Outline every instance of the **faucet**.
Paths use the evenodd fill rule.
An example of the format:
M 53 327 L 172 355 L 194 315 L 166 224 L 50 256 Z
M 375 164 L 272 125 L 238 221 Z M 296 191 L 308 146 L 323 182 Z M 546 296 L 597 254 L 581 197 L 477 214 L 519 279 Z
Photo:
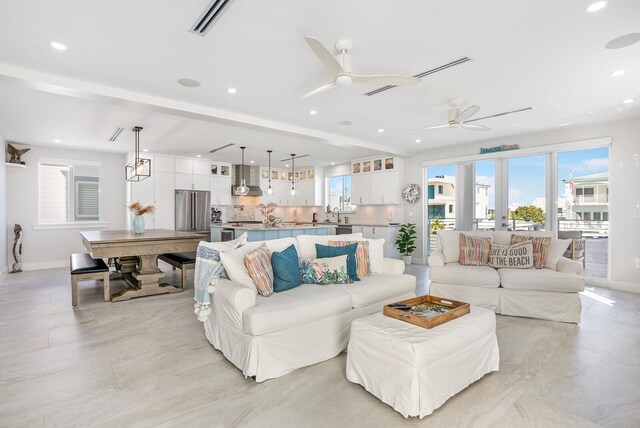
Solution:
M 339 207 L 336 207 L 332 210 L 334 214 L 337 213 L 337 222 L 340 223 L 340 216 Z

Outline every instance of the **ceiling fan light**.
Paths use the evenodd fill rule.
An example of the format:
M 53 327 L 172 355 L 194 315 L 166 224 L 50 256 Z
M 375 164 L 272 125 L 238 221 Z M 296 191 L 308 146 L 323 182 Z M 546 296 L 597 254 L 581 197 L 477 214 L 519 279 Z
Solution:
M 352 84 L 352 80 L 351 76 L 345 75 L 341 75 L 337 77 L 336 76 L 335 84 L 339 86 L 349 86 Z

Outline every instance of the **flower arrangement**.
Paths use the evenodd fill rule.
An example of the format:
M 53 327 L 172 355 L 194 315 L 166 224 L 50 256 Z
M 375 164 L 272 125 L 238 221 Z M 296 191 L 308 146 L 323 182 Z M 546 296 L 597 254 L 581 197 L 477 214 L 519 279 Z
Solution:
M 152 204 L 148 204 L 143 206 L 139 201 L 136 201 L 131 203 L 126 207 L 135 215 L 143 215 L 149 213 L 153 213 L 155 210 L 155 206 Z
M 260 204 L 259 207 L 264 218 L 268 218 L 268 217 L 278 206 L 278 205 L 272 202 L 271 202 L 266 205 L 264 204 Z

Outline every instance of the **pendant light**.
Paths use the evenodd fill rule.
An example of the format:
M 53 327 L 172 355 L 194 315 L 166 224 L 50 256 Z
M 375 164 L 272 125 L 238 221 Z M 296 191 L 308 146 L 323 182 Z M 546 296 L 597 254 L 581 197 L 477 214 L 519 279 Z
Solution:
M 139 126 L 135 126 L 132 130 L 135 134 L 135 142 L 134 159 L 132 162 L 125 166 L 125 174 L 126 180 L 135 182 L 143 180 L 151 176 L 151 160 L 149 159 L 140 158 L 139 147 L 139 133 L 143 128 Z
M 268 188 L 267 192 L 269 195 L 273 195 L 274 191 L 272 187 L 271 180 L 272 182 L 271 162 L 271 156 L 272 150 L 267 150 L 268 156 Z
M 295 160 L 296 154 L 291 154 L 292 167 L 291 172 L 292 176 L 291 183 L 291 188 L 290 193 L 292 196 L 296 195 L 295 180 Z
M 236 195 L 243 196 L 248 194 L 250 189 L 246 186 L 245 182 L 244 169 L 245 171 L 244 158 L 244 151 L 247 147 L 243 146 L 239 148 L 241 148 L 242 152 L 241 177 L 241 184 L 236 189 Z

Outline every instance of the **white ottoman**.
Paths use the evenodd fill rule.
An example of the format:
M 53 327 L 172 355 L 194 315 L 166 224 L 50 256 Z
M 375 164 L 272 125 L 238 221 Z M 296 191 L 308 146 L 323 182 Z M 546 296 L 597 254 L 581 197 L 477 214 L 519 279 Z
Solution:
M 368 391 L 406 417 L 411 416 L 423 417 L 430 414 L 448 399 L 488 373 L 499 369 L 499 353 L 496 334 L 495 313 L 483 308 L 472 306 L 469 314 L 430 329 L 426 329 L 385 316 L 380 313 L 357 319 L 352 322 L 348 350 L 346 372 L 348 381 L 360 384 Z

